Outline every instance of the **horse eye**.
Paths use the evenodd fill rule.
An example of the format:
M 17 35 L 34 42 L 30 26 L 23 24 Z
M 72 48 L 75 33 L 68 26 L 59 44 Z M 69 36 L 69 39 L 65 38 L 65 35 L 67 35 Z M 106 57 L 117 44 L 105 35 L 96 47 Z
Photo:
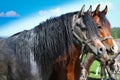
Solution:
M 98 26 L 98 29 L 101 29 L 101 26 Z

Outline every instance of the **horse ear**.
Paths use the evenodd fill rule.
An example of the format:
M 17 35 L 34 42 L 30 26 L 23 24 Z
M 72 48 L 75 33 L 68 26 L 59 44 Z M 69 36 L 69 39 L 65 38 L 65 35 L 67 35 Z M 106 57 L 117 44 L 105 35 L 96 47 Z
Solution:
M 91 15 L 94 16 L 94 12 L 91 12 Z
M 94 14 L 98 14 L 100 8 L 100 4 L 99 4 L 96 9 L 94 13 Z
M 78 15 L 78 17 L 82 17 L 80 16 L 85 14 L 84 13 L 85 5 L 83 5 Z
M 87 12 L 91 14 L 92 10 L 92 7 L 91 4 Z
M 105 9 L 101 12 L 106 15 L 107 13 L 108 8 L 106 4 L 106 6 Z

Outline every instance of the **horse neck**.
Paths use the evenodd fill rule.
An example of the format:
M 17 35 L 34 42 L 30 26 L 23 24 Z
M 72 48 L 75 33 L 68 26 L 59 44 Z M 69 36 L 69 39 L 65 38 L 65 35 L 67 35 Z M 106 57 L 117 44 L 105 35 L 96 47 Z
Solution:
M 62 55 L 63 56 L 66 52 L 68 56 L 69 55 L 73 52 L 69 52 L 69 49 L 70 47 L 73 43 L 72 38 L 71 25 L 72 17 L 73 13 L 71 14 L 66 14 L 59 17 L 54 18 L 46 21 L 47 22 L 44 22 L 39 25 L 34 29 L 33 30 L 34 34 L 35 33 L 34 41 L 37 41 L 33 43 L 35 44 L 34 45 L 37 49 L 39 51 L 41 50 L 40 54 L 39 55 L 37 51 L 36 53 L 37 56 L 35 57 L 42 55 L 46 56 L 47 55 L 48 55 L 51 60 L 49 61 L 55 61 L 55 59 Z M 45 49 L 42 48 L 45 47 Z M 48 57 L 44 57 L 46 58 Z M 39 58 L 40 60 L 40 57 Z

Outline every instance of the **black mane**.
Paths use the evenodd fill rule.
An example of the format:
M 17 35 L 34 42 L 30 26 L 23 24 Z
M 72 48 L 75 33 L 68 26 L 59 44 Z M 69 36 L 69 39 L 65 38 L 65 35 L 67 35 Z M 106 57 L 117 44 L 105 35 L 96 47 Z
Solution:
M 6 48 L 7 45 L 7 51 L 8 49 L 12 52 L 9 53 L 10 54 L 14 56 L 10 56 L 17 61 L 19 61 L 15 63 L 18 64 L 23 64 L 23 65 L 19 65 L 18 71 L 20 72 L 22 70 L 27 72 L 19 74 L 23 76 L 26 74 L 30 74 L 31 72 L 29 71 L 30 69 L 26 67 L 30 66 L 30 54 L 31 52 L 34 56 L 35 61 L 36 61 L 39 66 L 37 67 L 39 67 L 41 71 L 38 71 L 44 79 L 42 80 L 47 80 L 50 75 L 46 75 L 48 76 L 44 75 L 47 74 L 51 73 L 54 62 L 57 57 L 61 55 L 61 56 L 65 54 L 67 52 L 68 54 L 66 55 L 71 55 L 73 51 L 69 52 L 68 49 L 72 48 L 69 46 L 73 44 L 73 38 L 71 30 L 71 23 L 73 15 L 77 13 L 76 12 L 70 13 L 59 16 L 61 17 L 57 17 L 47 20 L 47 21 L 40 24 L 34 28 L 30 30 L 26 30 L 22 32 L 20 32 L 10 37 L 5 40 L 6 41 L 6 46 L 5 45 L 4 49 L 6 50 Z M 5 53 L 7 53 L 9 52 L 5 51 L 2 51 Z M 65 64 L 67 64 L 66 60 L 64 63 Z M 24 68 L 22 68 L 23 66 L 24 65 Z M 23 80 L 22 77 L 21 80 Z
M 95 22 L 94 23 L 93 19 L 90 19 L 93 17 L 89 15 L 92 15 L 88 12 L 85 12 L 84 15 L 86 16 L 83 16 L 84 25 L 85 23 L 86 25 L 87 29 L 86 27 L 87 31 L 87 37 L 90 39 L 95 36 L 97 35 L 97 37 L 98 35 L 99 37 L 98 32 Z

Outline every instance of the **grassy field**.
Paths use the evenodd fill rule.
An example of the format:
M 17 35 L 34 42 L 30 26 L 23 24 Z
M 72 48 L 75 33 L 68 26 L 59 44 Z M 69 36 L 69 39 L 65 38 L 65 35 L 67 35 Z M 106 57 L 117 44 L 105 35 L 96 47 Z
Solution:
M 99 74 L 97 75 L 95 75 L 96 68 L 98 67 L 99 62 L 98 61 L 94 61 L 94 62 L 91 67 L 90 69 L 90 73 L 89 77 L 93 78 L 97 78 L 94 80 L 98 80 L 96 79 L 100 78 L 100 71 L 101 69 L 99 67 Z M 119 75 L 118 79 L 119 78 L 118 80 L 120 80 L 120 75 Z
M 96 68 L 97 68 L 99 63 L 97 62 L 99 61 L 94 61 L 94 62 L 90 68 L 90 73 L 89 77 L 96 78 L 100 78 L 100 67 L 99 70 L 99 74 L 97 75 L 95 75 Z

